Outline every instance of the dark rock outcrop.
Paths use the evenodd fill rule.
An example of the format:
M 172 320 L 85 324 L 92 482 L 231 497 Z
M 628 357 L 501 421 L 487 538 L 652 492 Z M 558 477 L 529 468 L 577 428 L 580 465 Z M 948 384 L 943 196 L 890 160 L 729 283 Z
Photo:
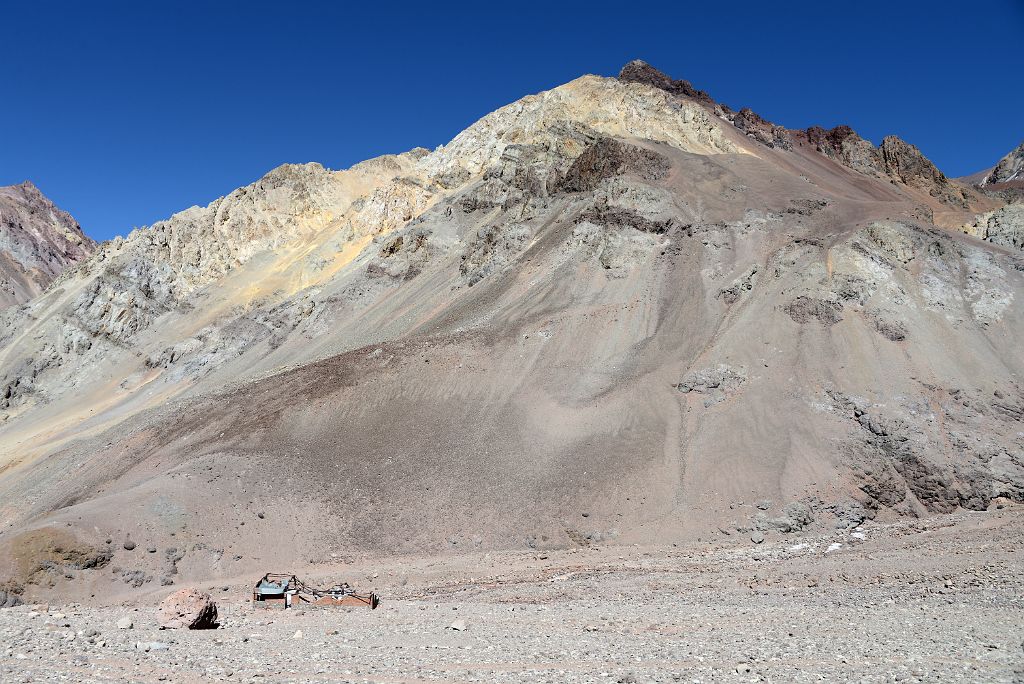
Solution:
M 795 322 L 803 324 L 815 319 L 826 326 L 830 326 L 842 320 L 842 304 L 821 299 L 805 296 L 799 296 L 783 308 Z
M 888 178 L 892 181 L 927 193 L 945 203 L 964 208 L 968 207 L 968 197 L 964 190 L 950 182 L 943 173 L 914 146 L 895 136 L 886 136 L 879 147 L 862 138 L 850 126 L 842 125 L 828 130 L 817 126 L 808 128 L 803 134 L 811 145 L 820 153 L 854 170 L 869 176 Z
M 659 180 L 667 175 L 670 165 L 666 158 L 655 152 L 608 138 L 603 138 L 589 147 L 572 163 L 558 187 L 563 192 L 580 192 L 593 190 L 602 180 L 627 173 L 633 173 L 645 180 Z
M 908 186 L 920 189 L 948 204 L 964 207 L 968 206 L 966 194 L 962 189 L 953 185 L 937 167 L 921 153 L 917 147 L 906 142 L 896 136 L 888 136 L 883 139 L 880 149 L 883 163 L 883 170 L 886 175 Z
M 619 80 L 644 84 L 663 90 L 677 96 L 685 96 L 709 105 L 715 105 L 714 101 L 706 91 L 696 89 L 689 81 L 671 78 L 664 73 L 642 60 L 633 60 L 622 68 L 618 76 Z
M 788 150 L 792 148 L 793 142 L 789 132 L 786 128 L 776 125 L 765 119 L 749 108 L 744 108 L 734 114 L 723 109 L 727 119 L 731 121 L 736 128 L 742 131 L 752 138 L 770 147 L 775 147 Z
M 804 134 L 817 151 L 834 160 L 848 167 L 868 175 L 876 175 L 881 173 L 882 163 L 881 153 L 874 145 L 860 137 L 850 126 L 840 125 L 829 130 L 816 126 L 807 129 Z

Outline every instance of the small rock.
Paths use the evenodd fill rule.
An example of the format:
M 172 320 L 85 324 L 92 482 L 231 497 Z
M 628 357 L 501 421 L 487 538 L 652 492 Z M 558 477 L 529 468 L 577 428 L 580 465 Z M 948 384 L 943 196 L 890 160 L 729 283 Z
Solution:
M 125 540 L 122 547 L 126 550 L 131 551 L 136 548 L 136 544 L 130 538 Z
M 750 535 L 750 540 L 755 544 L 762 544 L 765 540 L 764 536 L 761 532 L 755 531 Z
M 750 664 L 745 663 L 741 663 L 736 666 L 736 672 L 739 674 L 749 674 L 752 672 L 752 668 Z
M 466 620 L 460 618 L 454 621 L 449 627 L 449 629 L 460 631 L 465 631 L 468 627 Z
M 123 617 L 118 620 L 116 625 L 118 629 L 133 629 L 133 622 L 131 618 L 127 617 Z
M 151 546 L 147 548 L 147 552 L 153 554 L 157 552 L 157 548 L 155 546 Z
M 303 639 L 304 635 L 302 630 L 298 630 L 293 634 L 292 638 L 296 640 L 300 640 Z

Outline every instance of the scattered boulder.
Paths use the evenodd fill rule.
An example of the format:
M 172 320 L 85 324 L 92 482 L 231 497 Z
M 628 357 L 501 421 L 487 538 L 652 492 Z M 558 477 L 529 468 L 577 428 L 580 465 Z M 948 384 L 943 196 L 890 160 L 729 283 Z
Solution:
M 21 599 L 17 594 L 4 590 L 0 590 L 0 608 L 13 607 L 21 604 Z
M 454 621 L 449 627 L 449 629 L 457 631 L 464 631 L 469 628 L 466 620 L 460 618 Z
M 216 628 L 218 615 L 217 608 L 210 595 L 192 588 L 186 588 L 173 593 L 162 601 L 159 608 L 159 623 L 161 629 L 174 629 L 178 628 L 197 629 L 205 629 Z
M 736 280 L 728 287 L 721 290 L 718 294 L 726 304 L 734 304 L 747 292 L 751 291 L 754 285 L 759 269 L 758 265 L 754 264 L 749 268 Z
M 764 534 L 758 531 L 754 531 L 756 532 L 751 533 L 750 537 L 751 541 L 755 544 L 760 544 L 764 542 L 765 538 Z
M 790 533 L 799 531 L 810 525 L 814 520 L 813 512 L 806 504 L 799 502 L 792 502 L 785 507 L 781 517 L 770 518 L 763 513 L 757 515 L 754 522 L 755 528 L 759 530 L 774 530 L 786 533 Z
M 131 551 L 136 548 L 136 544 L 130 538 L 126 538 L 123 544 L 123 548 L 126 550 Z
M 23 604 L 20 596 L 23 591 L 22 585 L 12 580 L 0 584 L 0 608 L 14 607 Z
M 132 619 L 129 617 L 123 617 L 118 620 L 116 624 L 117 628 L 125 630 L 128 629 L 132 629 L 134 625 Z
M 139 588 L 144 584 L 152 581 L 153 577 L 147 574 L 142 570 L 138 569 L 123 569 L 120 574 L 123 581 L 130 586 L 134 588 Z

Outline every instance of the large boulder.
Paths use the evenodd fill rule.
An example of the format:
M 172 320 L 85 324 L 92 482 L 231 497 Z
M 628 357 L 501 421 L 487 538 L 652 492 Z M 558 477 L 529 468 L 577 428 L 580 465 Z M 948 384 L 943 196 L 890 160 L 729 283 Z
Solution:
M 209 594 L 204 593 L 192 588 L 186 588 L 178 591 L 170 595 L 161 602 L 159 609 L 159 624 L 161 629 L 208 629 L 217 627 L 218 614 L 216 605 Z

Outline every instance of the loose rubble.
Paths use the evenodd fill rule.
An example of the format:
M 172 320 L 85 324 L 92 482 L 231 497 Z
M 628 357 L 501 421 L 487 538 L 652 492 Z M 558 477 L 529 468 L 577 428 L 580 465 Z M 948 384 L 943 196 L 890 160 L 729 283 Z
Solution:
M 1024 511 L 1011 508 L 889 523 L 869 522 L 856 530 L 799 536 L 767 531 L 756 548 L 740 539 L 682 546 L 600 546 L 548 553 L 475 553 L 369 561 L 346 565 L 347 572 L 389 580 L 378 610 L 328 608 L 296 610 L 254 608 L 246 598 L 250 583 L 239 582 L 221 603 L 222 627 L 215 631 L 159 631 L 159 608 L 147 597 L 133 607 L 134 631 L 116 629 L 125 607 L 80 604 L 19 606 L 0 610 L 0 682 L 238 681 L 263 682 L 349 681 L 634 682 L 788 681 L 793 682 L 854 681 L 1018 682 L 1024 669 L 1023 567 Z

